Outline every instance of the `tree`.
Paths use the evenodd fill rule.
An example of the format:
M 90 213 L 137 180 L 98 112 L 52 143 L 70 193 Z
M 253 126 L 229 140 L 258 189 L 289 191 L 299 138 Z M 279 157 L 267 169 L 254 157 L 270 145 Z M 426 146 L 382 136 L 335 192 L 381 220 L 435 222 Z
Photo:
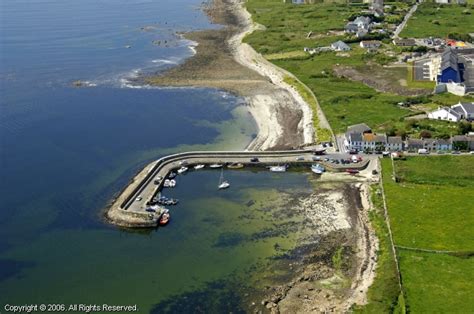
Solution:
M 432 137 L 432 133 L 430 131 L 426 130 L 422 130 L 420 133 L 420 137 L 423 138 L 430 138 Z
M 461 134 L 467 134 L 467 133 L 472 131 L 473 129 L 472 123 L 467 121 L 460 121 L 458 124 L 458 133 Z

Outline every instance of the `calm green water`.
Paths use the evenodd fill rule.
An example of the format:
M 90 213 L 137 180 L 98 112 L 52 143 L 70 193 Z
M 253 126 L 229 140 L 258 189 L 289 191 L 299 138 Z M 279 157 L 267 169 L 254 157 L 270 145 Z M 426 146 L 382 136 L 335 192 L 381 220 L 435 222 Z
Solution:
M 142 312 L 146 312 L 155 307 L 160 310 L 166 305 L 175 313 L 178 308 L 175 300 L 184 300 L 187 306 L 199 304 L 209 309 L 228 311 L 234 309 L 243 294 L 263 289 L 265 271 L 272 263 L 272 257 L 280 256 L 296 245 L 297 240 L 309 232 L 298 226 L 302 218 L 292 212 L 289 194 L 295 192 L 309 192 L 313 189 L 305 174 L 289 173 L 277 175 L 268 172 L 226 171 L 226 178 L 233 184 L 229 190 L 217 191 L 220 171 L 206 170 L 179 176 L 177 188 L 164 191 L 167 195 L 181 199 L 180 204 L 172 208 L 172 220 L 168 226 L 156 230 L 141 232 L 122 231 L 105 226 L 83 229 L 70 229 L 56 230 L 41 234 L 29 244 L 8 250 L 1 258 L 16 261 L 15 274 L 2 282 L 0 293 L 3 299 L 11 303 L 36 302 L 110 304 L 138 304 Z M 228 304 L 228 291 L 232 291 L 234 303 Z M 191 298 L 198 291 L 201 298 Z

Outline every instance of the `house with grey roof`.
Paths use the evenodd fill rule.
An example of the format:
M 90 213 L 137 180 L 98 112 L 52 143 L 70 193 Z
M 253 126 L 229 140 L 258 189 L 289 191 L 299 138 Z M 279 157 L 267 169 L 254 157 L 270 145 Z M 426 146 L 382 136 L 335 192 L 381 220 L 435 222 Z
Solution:
M 407 141 L 406 149 L 411 152 L 416 152 L 420 149 L 425 149 L 424 142 L 422 139 L 413 139 L 409 138 Z
M 335 51 L 348 51 L 352 49 L 347 45 L 347 44 L 342 41 L 338 40 L 340 41 L 335 42 L 331 44 L 331 49 Z
M 443 151 L 452 150 L 452 144 L 451 139 L 437 139 L 436 144 L 436 150 L 439 151 Z
M 461 81 L 461 76 L 458 61 L 458 57 L 455 51 L 451 48 L 447 48 L 441 55 L 440 63 L 437 78 L 437 83 L 447 83 L 451 82 L 460 83 Z
M 461 120 L 461 116 L 459 112 L 456 111 L 449 107 L 438 107 L 438 109 L 428 113 L 428 115 L 427 113 L 428 119 L 437 120 L 441 120 L 448 121 L 457 122 Z
M 458 104 L 452 106 L 451 109 L 459 114 L 460 118 L 460 119 L 464 119 L 470 121 L 474 120 L 474 103 L 463 103 L 459 102 Z
M 387 139 L 386 146 L 386 150 L 389 151 L 393 152 L 396 151 L 403 151 L 404 149 L 404 143 L 402 137 L 398 136 L 388 136 Z

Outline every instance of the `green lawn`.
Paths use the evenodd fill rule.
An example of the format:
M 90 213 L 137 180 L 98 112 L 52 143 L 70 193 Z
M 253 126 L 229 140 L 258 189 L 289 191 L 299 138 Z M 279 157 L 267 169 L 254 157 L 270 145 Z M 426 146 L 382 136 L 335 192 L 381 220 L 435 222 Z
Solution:
M 399 184 L 390 179 L 392 172 L 392 167 L 390 159 L 383 159 L 383 165 L 384 185 L 395 245 L 428 249 L 466 251 L 474 251 L 474 212 L 472 208 L 472 193 L 474 186 L 472 178 L 473 173 L 474 156 L 427 156 L 429 157 L 410 157 L 405 161 L 401 160 L 395 162 L 396 174 L 402 178 Z M 460 161 L 453 159 L 459 157 Z
M 474 210 L 472 204 L 472 193 L 474 186 L 474 156 L 419 156 L 395 161 L 396 174 L 401 180 L 396 184 L 392 179 L 392 161 L 387 158 L 382 160 L 384 188 L 395 245 L 424 249 L 447 250 L 461 252 L 457 256 L 448 254 L 418 252 L 401 248 L 397 250 L 404 294 L 407 310 L 414 313 L 469 313 L 474 309 L 474 300 L 471 295 L 474 288 L 474 258 L 471 254 L 474 250 Z
M 314 92 L 325 114 L 335 133 L 342 133 L 346 131 L 347 126 L 363 122 L 374 128 L 376 128 L 388 121 L 397 121 L 402 117 L 409 114 L 411 111 L 398 107 L 397 103 L 405 100 L 405 97 L 390 94 L 380 93 L 362 83 L 336 77 L 332 75 L 332 65 L 336 64 L 347 65 L 360 65 L 364 62 L 360 53 L 356 52 L 352 52 L 350 58 L 344 57 L 338 57 L 333 53 L 325 53 L 305 59 L 274 60 L 275 64 L 293 73 Z
M 402 37 L 411 37 L 420 38 L 432 36 L 444 38 L 450 33 L 468 33 L 473 31 L 474 19 L 474 10 L 472 5 L 463 6 L 455 5 L 441 5 L 427 2 L 420 5 L 415 13 L 409 21 L 405 28 L 400 35 Z
M 297 51 L 307 47 L 326 46 L 344 36 L 328 34 L 328 31 L 342 30 L 349 17 L 362 11 L 367 6 L 349 6 L 345 4 L 325 3 L 320 3 L 313 5 L 293 5 L 285 4 L 280 0 L 249 0 L 246 4 L 247 8 L 256 22 L 265 26 L 265 30 L 257 31 L 245 38 L 246 42 L 259 52 L 265 55 L 269 55 L 275 64 L 291 72 L 312 90 L 318 99 L 319 103 L 335 133 L 340 133 L 345 131 L 348 125 L 364 122 L 370 126 L 376 128 L 388 121 L 396 121 L 411 112 L 406 109 L 400 108 L 396 104 L 407 99 L 406 97 L 378 92 L 360 82 L 354 82 L 347 79 L 338 78 L 333 75 L 333 65 L 344 65 L 358 67 L 365 67 L 368 61 L 383 62 L 378 54 L 368 56 L 364 50 L 359 48 L 357 43 L 351 45 L 352 49 L 347 56 L 338 56 L 332 52 L 311 56 L 287 58 L 279 58 L 283 56 L 291 56 Z M 308 39 L 307 34 L 311 31 L 314 35 L 313 39 Z
M 471 294 L 474 289 L 474 258 L 463 258 L 442 254 L 420 253 L 400 250 L 398 255 L 401 269 L 402 278 L 406 301 L 409 311 L 413 313 L 472 313 L 474 308 L 474 299 Z
M 253 20 L 265 26 L 266 31 L 257 31 L 244 40 L 251 45 L 259 52 L 263 54 L 278 53 L 297 50 L 301 50 L 305 47 L 313 47 L 316 45 L 323 45 L 331 43 L 323 38 L 313 39 L 308 39 L 307 35 L 310 31 L 316 34 L 324 35 L 329 30 L 343 30 L 348 18 L 353 14 L 360 11 L 360 7 L 347 6 L 346 4 L 324 3 L 319 3 L 315 5 L 296 5 L 286 4 L 279 0 L 247 0 L 246 5 L 247 9 L 252 15 Z

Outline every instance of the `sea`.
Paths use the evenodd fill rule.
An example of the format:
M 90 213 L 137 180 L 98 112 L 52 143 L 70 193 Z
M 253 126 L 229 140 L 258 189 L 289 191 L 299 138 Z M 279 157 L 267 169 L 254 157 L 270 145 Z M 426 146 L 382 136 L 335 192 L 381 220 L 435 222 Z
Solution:
M 172 220 L 168 226 L 151 230 L 129 230 L 110 225 L 104 219 L 104 210 L 110 202 L 141 168 L 151 161 L 167 154 L 191 150 L 242 150 L 251 142 L 258 130 L 242 98 L 221 90 L 202 88 L 168 88 L 137 85 L 135 78 L 166 70 L 193 56 L 196 44 L 183 38 L 183 32 L 222 27 L 211 24 L 201 9 L 200 0 L 1 0 L 0 8 L 0 314 L 6 305 L 40 304 L 77 305 L 132 305 L 141 313 L 245 312 L 251 310 L 266 285 L 285 280 L 287 260 L 307 230 L 297 225 L 303 218 L 291 211 L 292 195 L 313 192 L 314 185 L 307 173 L 297 172 L 274 174 L 264 170 L 225 171 L 225 177 L 232 185 L 227 191 L 216 191 L 220 172 L 209 170 L 197 171 L 178 177 L 177 187 L 165 192 L 167 196 L 179 198 L 181 203 L 171 209 Z

